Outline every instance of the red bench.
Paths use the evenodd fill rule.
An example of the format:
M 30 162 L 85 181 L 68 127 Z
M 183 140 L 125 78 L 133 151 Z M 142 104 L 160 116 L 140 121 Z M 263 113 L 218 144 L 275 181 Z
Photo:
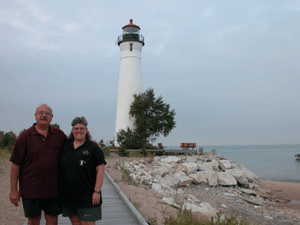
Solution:
M 192 151 L 195 147 L 196 149 L 196 143 L 181 143 L 180 148 L 187 150 L 190 148 L 192 148 Z
M 158 143 L 159 150 L 160 149 L 164 149 L 165 147 L 165 145 L 164 147 L 162 143 Z

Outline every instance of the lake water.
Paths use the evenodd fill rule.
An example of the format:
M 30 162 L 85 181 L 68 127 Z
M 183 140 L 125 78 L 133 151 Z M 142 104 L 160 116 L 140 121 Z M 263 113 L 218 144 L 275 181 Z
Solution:
M 236 162 L 244 166 L 252 172 L 259 176 L 260 178 L 278 181 L 291 182 L 296 183 L 300 183 L 300 160 L 295 160 L 294 154 L 300 154 L 300 145 L 236 145 L 228 146 L 200 146 L 196 147 L 197 151 L 200 147 L 204 147 L 204 152 L 211 152 L 212 149 L 216 149 L 216 153 L 219 155 L 223 155 Z M 167 146 L 167 149 L 179 149 L 179 146 Z

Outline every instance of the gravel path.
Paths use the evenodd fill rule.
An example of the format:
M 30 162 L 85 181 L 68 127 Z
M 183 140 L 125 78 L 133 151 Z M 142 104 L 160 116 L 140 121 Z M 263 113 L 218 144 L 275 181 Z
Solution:
M 0 208 L 0 224 L 3 225 L 22 225 L 25 221 L 26 220 L 24 216 L 22 204 L 21 204 L 17 207 L 16 207 L 11 203 L 9 199 L 10 189 L 10 174 L 11 164 L 12 163 L 7 160 L 0 160 L 0 166 L 1 170 L 0 175 L 0 203 L 1 201 Z

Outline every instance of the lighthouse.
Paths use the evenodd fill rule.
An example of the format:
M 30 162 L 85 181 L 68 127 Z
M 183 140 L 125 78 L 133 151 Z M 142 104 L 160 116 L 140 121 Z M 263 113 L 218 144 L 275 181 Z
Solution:
M 116 116 L 115 139 L 115 146 L 118 146 L 117 139 L 117 134 L 121 129 L 127 130 L 128 126 L 132 131 L 134 128 L 134 118 L 129 115 L 130 106 L 134 99 L 132 94 L 138 94 L 142 92 L 142 78 L 141 59 L 141 55 L 142 49 L 144 45 L 144 37 L 140 33 L 140 27 L 134 24 L 132 19 L 130 19 L 130 23 L 122 27 L 123 32 L 118 38 L 117 42 L 120 48 L 121 53 L 120 64 L 119 83 L 118 90 L 117 111 Z

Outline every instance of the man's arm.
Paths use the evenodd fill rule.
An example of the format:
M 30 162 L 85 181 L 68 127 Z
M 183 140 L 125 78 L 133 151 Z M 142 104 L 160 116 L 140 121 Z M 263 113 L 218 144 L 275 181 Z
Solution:
M 15 206 L 19 206 L 18 205 L 20 201 L 20 195 L 18 189 L 18 182 L 20 170 L 20 165 L 18 165 L 14 163 L 12 163 L 10 178 L 11 180 L 11 185 L 10 200 Z
M 100 191 L 102 187 L 103 183 L 104 169 L 104 164 L 102 164 L 96 167 L 97 174 L 96 175 L 96 181 L 94 189 L 96 191 Z M 100 202 L 100 195 L 96 193 L 93 193 L 92 200 L 92 204 L 95 205 L 99 204 Z

